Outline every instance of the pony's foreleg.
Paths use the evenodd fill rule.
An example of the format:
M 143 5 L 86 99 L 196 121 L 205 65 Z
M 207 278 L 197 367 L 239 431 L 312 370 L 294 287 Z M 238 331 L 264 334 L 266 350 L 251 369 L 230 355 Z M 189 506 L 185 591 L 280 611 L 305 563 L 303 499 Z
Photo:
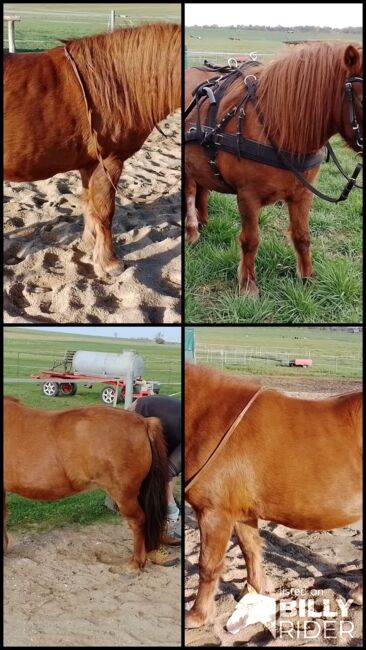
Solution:
M 300 279 L 304 280 L 313 276 L 313 270 L 311 258 L 310 245 L 309 218 L 309 212 L 312 201 L 312 194 L 308 191 L 301 193 L 301 200 L 287 200 L 290 220 L 290 226 L 289 230 L 295 249 L 297 256 L 297 273 Z
M 6 501 L 6 495 L 4 491 L 3 496 L 3 528 L 4 532 L 3 547 L 4 552 L 6 552 L 8 547 L 8 537 L 6 529 L 6 520 L 7 516 Z
M 84 206 L 84 229 L 82 237 L 82 241 L 87 252 L 92 253 L 94 249 L 96 236 L 95 229 L 95 222 L 89 204 L 89 184 L 91 176 L 99 163 L 95 163 L 87 168 L 79 170 L 81 176 L 82 186 L 82 198 Z
M 112 224 L 115 208 L 115 190 L 100 163 L 93 170 L 90 175 L 88 187 L 88 213 L 85 223 L 85 227 L 84 240 L 91 241 L 91 237 L 95 237 L 93 256 L 94 267 L 96 274 L 102 276 L 106 273 L 113 275 L 119 275 L 123 270 L 123 264 L 116 256 L 113 249 L 112 238 Z M 104 166 L 108 173 L 115 187 L 117 186 L 122 170 L 122 163 L 118 158 L 112 157 L 104 159 Z
M 234 528 L 237 539 L 245 560 L 247 569 L 247 583 L 251 586 L 259 593 L 263 593 L 265 589 L 265 577 L 262 565 L 261 540 L 259 534 L 257 520 L 243 522 L 237 522 Z
M 241 249 L 241 259 L 238 269 L 238 275 L 240 294 L 255 297 L 260 293 L 256 285 L 255 266 L 255 258 L 259 243 L 259 229 L 258 222 L 259 206 L 248 199 L 248 197 L 239 191 L 237 199 L 239 211 L 241 216 L 242 228 L 239 238 Z
M 198 219 L 200 226 L 207 226 L 208 222 L 208 202 L 209 190 L 208 190 L 197 184 L 196 201 L 196 206 Z
M 120 512 L 126 519 L 129 526 L 133 534 L 133 555 L 131 560 L 128 565 L 128 568 L 133 571 L 138 571 L 143 568 L 146 562 L 145 531 L 145 515 L 141 507 L 135 494 L 121 494 L 117 498 L 112 495 L 116 502 Z
M 186 173 L 185 182 L 185 195 L 186 215 L 185 219 L 186 229 L 186 235 L 187 241 L 191 244 L 195 243 L 199 239 L 198 222 L 198 216 L 196 206 L 196 196 L 197 186 L 195 181 Z
M 363 592 L 362 585 L 357 585 L 350 593 L 350 598 L 352 598 L 356 604 L 361 605 L 362 605 L 363 601 Z
M 224 513 L 216 511 L 209 511 L 205 510 L 197 515 L 200 530 L 201 540 L 201 546 L 199 562 L 199 586 L 197 596 L 194 604 L 187 616 L 186 623 L 187 627 L 192 628 L 200 627 L 213 620 L 215 613 L 214 597 L 219 577 L 223 569 L 225 551 L 231 535 L 232 529 L 232 522 L 230 517 Z

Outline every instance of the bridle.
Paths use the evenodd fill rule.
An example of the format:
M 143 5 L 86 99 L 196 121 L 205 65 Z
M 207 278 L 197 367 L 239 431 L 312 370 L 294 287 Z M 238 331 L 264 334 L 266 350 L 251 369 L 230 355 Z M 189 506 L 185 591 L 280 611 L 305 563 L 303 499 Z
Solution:
M 363 137 L 361 128 L 358 122 L 356 111 L 352 84 L 358 82 L 363 84 L 363 77 L 359 76 L 353 76 L 346 79 L 345 84 L 345 97 L 348 104 L 350 122 L 355 133 L 356 144 L 359 149 L 358 153 L 363 154 Z

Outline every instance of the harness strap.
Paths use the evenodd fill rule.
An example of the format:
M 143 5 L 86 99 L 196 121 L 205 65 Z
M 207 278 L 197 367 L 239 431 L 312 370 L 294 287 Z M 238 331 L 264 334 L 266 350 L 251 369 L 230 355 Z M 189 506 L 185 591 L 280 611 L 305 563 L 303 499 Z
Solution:
M 196 473 L 188 482 L 185 486 L 185 493 L 187 493 L 205 470 L 208 468 L 218 455 L 233 433 L 247 412 L 259 395 L 261 393 L 265 391 L 265 387 L 260 387 L 248 402 L 239 414 L 211 454 L 201 467 Z
M 355 170 L 338 198 L 328 196 L 318 190 L 307 181 L 298 171 L 291 161 L 286 159 L 282 151 L 277 148 L 268 132 L 266 128 L 264 119 L 262 113 L 258 107 L 258 103 L 254 91 L 252 94 L 252 102 L 255 108 L 259 120 L 266 132 L 266 136 L 286 169 L 292 172 L 295 176 L 307 189 L 320 198 L 332 203 L 338 203 L 347 199 L 349 194 L 355 185 L 358 176 L 363 166 L 361 163 L 357 163 Z M 247 84 L 255 87 L 257 78 L 253 77 L 254 81 L 249 78 Z

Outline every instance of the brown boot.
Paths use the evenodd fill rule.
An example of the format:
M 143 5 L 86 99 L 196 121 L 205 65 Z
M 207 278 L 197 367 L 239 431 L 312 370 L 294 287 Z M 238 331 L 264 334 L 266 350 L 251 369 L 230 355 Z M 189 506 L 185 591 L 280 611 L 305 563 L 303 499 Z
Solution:
M 175 547 L 181 545 L 181 538 L 174 533 L 170 533 L 168 529 L 169 528 L 166 528 L 161 539 L 162 544 L 169 546 Z
M 162 546 L 157 549 L 155 549 L 147 553 L 147 557 L 152 563 L 167 567 L 176 566 L 179 562 L 179 557 L 175 557 L 171 555 L 169 551 Z

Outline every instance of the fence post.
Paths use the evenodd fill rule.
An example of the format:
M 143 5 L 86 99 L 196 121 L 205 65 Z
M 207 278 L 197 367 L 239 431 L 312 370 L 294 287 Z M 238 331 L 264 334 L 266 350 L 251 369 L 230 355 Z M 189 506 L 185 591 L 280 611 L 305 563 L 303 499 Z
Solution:
M 20 21 L 20 17 L 18 16 L 4 16 L 4 20 L 7 20 L 8 24 L 8 35 L 9 49 L 9 53 L 15 53 L 15 30 L 14 25 L 15 21 Z
M 110 25 L 110 31 L 113 32 L 115 27 L 115 10 L 111 10 Z

